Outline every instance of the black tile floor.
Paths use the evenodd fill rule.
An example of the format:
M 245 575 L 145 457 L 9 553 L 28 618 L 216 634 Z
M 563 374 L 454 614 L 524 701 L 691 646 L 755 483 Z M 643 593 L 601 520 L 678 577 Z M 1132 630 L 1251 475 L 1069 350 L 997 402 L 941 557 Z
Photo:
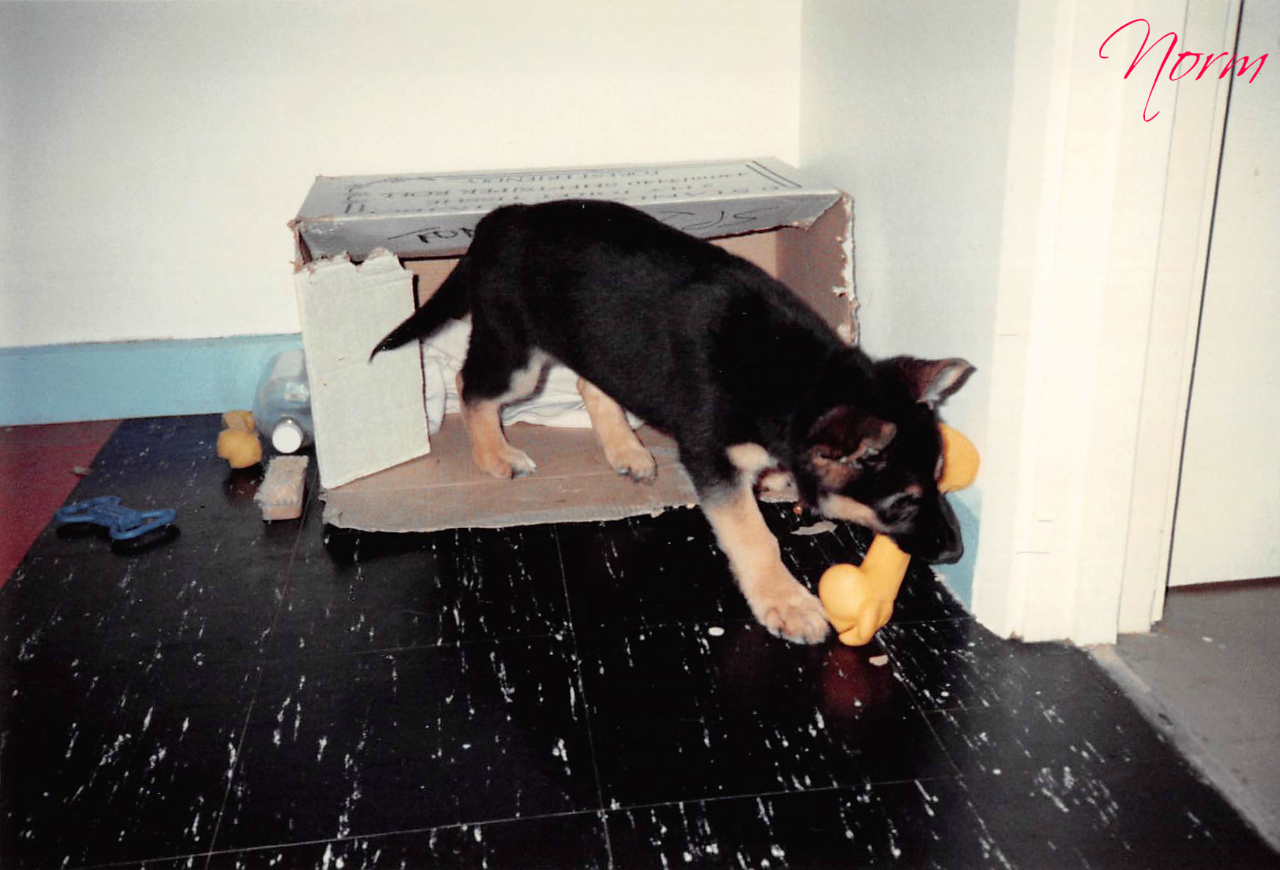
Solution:
M 132 507 L 176 506 L 182 535 L 151 551 L 119 556 L 97 537 L 66 537 L 46 528 L 0 597 L 0 867 L 155 867 L 823 868 L 828 867 L 1216 868 L 1280 866 L 1280 861 L 1215 791 L 1201 782 L 1083 652 L 1064 646 L 1001 641 L 973 623 L 926 570 L 909 576 L 894 622 L 868 648 L 797 647 L 772 638 L 751 621 L 699 513 L 686 509 L 629 521 L 412 536 L 358 535 L 323 529 L 314 499 L 301 522 L 264 525 L 252 500 L 256 473 L 231 474 L 213 455 L 217 417 L 125 421 L 72 498 L 115 493 Z M 767 511 L 792 566 L 811 580 L 830 562 L 858 557 L 868 538 L 850 527 L 814 537 L 791 534 L 803 522 L 776 505 Z

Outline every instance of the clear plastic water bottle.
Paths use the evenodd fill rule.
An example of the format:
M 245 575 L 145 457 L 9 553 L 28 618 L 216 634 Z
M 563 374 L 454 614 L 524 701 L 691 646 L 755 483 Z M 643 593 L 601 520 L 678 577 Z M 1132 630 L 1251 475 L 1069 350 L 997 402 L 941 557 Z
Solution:
M 276 452 L 290 454 L 312 443 L 314 430 L 310 404 L 310 394 L 303 349 L 293 349 L 276 354 L 269 363 L 260 382 L 256 393 L 254 410 L 259 429 L 268 439 Z

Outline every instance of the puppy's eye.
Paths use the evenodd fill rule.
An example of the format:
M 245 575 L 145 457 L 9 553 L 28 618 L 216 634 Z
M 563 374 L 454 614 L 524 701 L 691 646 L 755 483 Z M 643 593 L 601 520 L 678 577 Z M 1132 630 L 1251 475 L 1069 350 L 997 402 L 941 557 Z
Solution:
M 877 471 L 883 469 L 886 463 L 885 458 L 880 450 L 869 449 L 864 451 L 854 460 L 854 464 L 861 468 L 872 471 Z
M 896 494 L 885 499 L 880 505 L 879 512 L 883 519 L 890 524 L 904 522 L 914 517 L 920 505 L 921 497 L 918 493 L 910 492 Z

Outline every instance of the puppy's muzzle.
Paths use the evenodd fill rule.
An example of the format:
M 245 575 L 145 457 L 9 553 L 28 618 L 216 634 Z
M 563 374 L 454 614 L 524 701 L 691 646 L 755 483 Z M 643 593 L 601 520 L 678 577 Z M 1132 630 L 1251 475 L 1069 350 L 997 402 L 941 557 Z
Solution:
M 948 564 L 958 562 L 963 555 L 964 548 L 958 521 L 951 507 L 943 497 L 939 495 L 929 511 L 921 511 L 916 517 L 911 529 L 901 532 L 893 532 L 889 535 L 903 551 L 914 557 L 932 563 Z

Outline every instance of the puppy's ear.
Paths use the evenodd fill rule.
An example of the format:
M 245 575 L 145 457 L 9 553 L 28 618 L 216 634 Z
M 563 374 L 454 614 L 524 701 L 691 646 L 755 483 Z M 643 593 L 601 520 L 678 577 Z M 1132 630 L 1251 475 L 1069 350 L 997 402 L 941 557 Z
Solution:
M 977 369 L 964 359 L 956 358 L 929 360 L 902 356 L 887 360 L 882 364 L 896 371 L 898 376 L 918 402 L 935 410 L 942 402 L 961 388 Z
M 854 406 L 843 405 L 828 410 L 811 427 L 807 440 L 806 457 L 822 488 L 827 491 L 840 489 L 870 464 L 874 463 L 878 455 L 893 439 L 897 430 L 894 424 Z

